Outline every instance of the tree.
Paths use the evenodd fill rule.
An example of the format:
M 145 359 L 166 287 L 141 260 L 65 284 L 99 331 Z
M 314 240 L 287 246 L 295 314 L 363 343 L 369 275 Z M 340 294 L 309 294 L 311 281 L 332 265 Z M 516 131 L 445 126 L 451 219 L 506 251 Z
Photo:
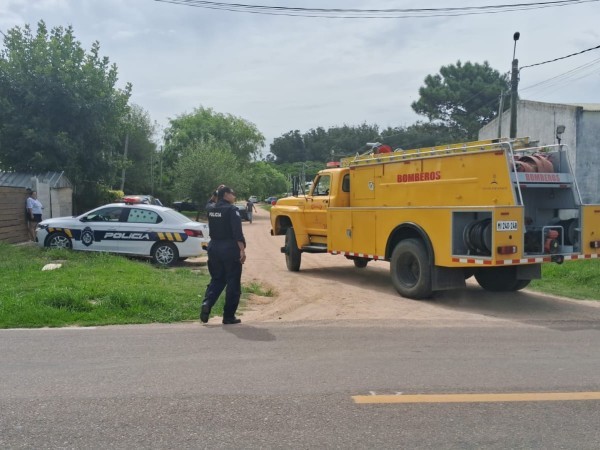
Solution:
M 45 171 L 64 171 L 75 186 L 75 201 L 80 207 L 93 206 L 95 193 L 113 184 L 117 175 L 116 154 L 131 88 L 128 83 L 123 91 L 117 88 L 117 67 L 105 57 L 99 57 L 100 45 L 96 41 L 87 54 L 75 38 L 72 27 L 55 27 L 49 33 L 44 22 L 40 21 L 35 35 L 29 25 L 9 29 L 4 38 L 4 48 L 0 52 L 0 166 L 6 170 L 27 171 L 37 173 Z
M 458 141 L 462 137 L 453 134 L 453 130 L 444 124 L 429 122 L 418 122 L 407 127 L 388 128 L 382 131 L 379 141 L 395 148 L 411 149 L 416 148 L 430 147 Z
M 480 64 L 467 62 L 463 65 L 459 60 L 455 65 L 442 66 L 438 75 L 429 75 L 425 78 L 424 85 L 419 90 L 420 98 L 411 105 L 414 111 L 425 116 L 431 121 L 437 121 L 447 126 L 458 139 L 476 139 L 479 129 L 484 125 L 497 116 L 500 94 L 508 92 L 508 77 L 491 68 L 487 62 Z
M 170 126 L 165 131 L 164 163 L 168 166 L 172 166 L 192 148 L 197 148 L 196 143 L 211 141 L 226 144 L 239 161 L 249 162 L 260 153 L 260 149 L 264 146 L 265 137 L 258 130 L 255 125 L 241 118 L 228 114 L 217 113 L 210 108 L 199 107 L 190 114 L 183 114 L 174 119 L 170 119 Z
M 270 148 L 271 153 L 276 157 L 275 162 L 279 164 L 309 161 L 319 161 L 324 162 L 339 158 L 340 156 L 352 154 L 364 147 L 366 143 L 377 139 L 379 133 L 377 125 L 369 125 L 365 123 L 358 126 L 329 127 L 326 131 L 322 126 L 302 134 L 297 130 L 291 131 L 275 139 Z
M 292 178 L 296 177 L 301 181 L 312 181 L 320 170 L 326 169 L 326 164 L 321 161 L 307 161 L 305 162 L 285 163 L 276 165 L 277 170 L 283 174 L 288 182 L 288 186 L 286 190 L 287 191 L 291 190 Z
M 152 141 L 155 130 L 155 125 L 151 121 L 149 114 L 138 105 L 132 105 L 130 109 L 125 126 L 122 133 L 120 141 L 124 143 L 127 138 L 128 149 L 127 156 L 127 160 L 120 163 L 125 166 L 126 170 L 125 185 L 124 191 L 129 194 L 136 193 L 142 194 L 153 193 L 154 180 L 158 178 L 158 173 L 155 172 L 158 166 L 158 156 L 156 152 L 156 144 Z
M 232 185 L 237 192 L 248 192 L 249 184 L 247 178 L 239 176 L 241 169 L 239 159 L 230 149 L 227 143 L 217 141 L 213 138 L 209 137 L 204 140 L 197 141 L 189 147 L 183 156 L 176 162 L 173 172 L 175 194 L 183 198 L 190 197 L 199 204 L 203 206 L 216 187 L 221 184 Z
M 246 172 L 246 177 L 249 182 L 249 191 L 245 194 L 252 195 L 257 195 L 260 199 L 271 195 L 285 193 L 288 189 L 288 182 L 285 175 L 271 165 L 265 162 L 255 162 L 248 166 Z
M 304 146 L 303 138 L 299 130 L 294 130 L 288 132 L 281 136 L 274 139 L 274 140 L 270 147 L 271 154 L 275 155 L 275 161 L 278 163 L 287 163 L 297 161 L 306 161 L 306 150 Z

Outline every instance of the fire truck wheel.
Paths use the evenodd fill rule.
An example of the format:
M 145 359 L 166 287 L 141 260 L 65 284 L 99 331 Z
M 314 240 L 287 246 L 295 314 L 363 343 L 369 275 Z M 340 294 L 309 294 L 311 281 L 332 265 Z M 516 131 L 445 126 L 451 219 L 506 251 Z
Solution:
M 367 265 L 369 261 L 369 259 L 367 258 L 359 258 L 361 257 L 353 259 L 354 264 L 356 268 L 365 268 Z
M 516 278 L 517 270 L 515 266 L 510 267 L 499 267 L 483 269 L 479 269 L 475 274 L 475 278 L 482 288 L 489 291 L 498 292 L 507 292 L 516 291 L 525 288 L 530 282 L 530 280 L 519 280 Z
M 301 260 L 301 253 L 298 247 L 293 228 L 289 227 L 286 232 L 285 243 L 285 251 L 286 265 L 289 271 L 293 271 L 296 272 L 300 270 Z
M 432 293 L 432 285 L 431 281 L 432 273 L 431 266 L 426 249 L 422 241 L 418 239 L 406 239 L 397 244 L 391 256 L 390 267 L 391 276 L 393 284 L 397 291 L 404 297 L 416 299 L 421 299 L 430 297 Z

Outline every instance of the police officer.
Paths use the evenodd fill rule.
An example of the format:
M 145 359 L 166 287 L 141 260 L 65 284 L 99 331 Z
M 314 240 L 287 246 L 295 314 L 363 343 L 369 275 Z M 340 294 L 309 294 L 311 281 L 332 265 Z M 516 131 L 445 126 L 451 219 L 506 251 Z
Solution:
M 226 296 L 222 324 L 237 324 L 242 322 L 235 316 L 241 293 L 241 281 L 242 265 L 246 260 L 245 250 L 246 244 L 242 229 L 241 220 L 238 210 L 234 205 L 235 199 L 235 192 L 229 186 L 221 186 L 217 191 L 217 203 L 207 209 L 211 241 L 208 246 L 208 268 L 211 276 L 211 280 L 207 288 L 201 308 L 200 321 L 207 324 L 211 310 L 225 287 L 226 287 Z

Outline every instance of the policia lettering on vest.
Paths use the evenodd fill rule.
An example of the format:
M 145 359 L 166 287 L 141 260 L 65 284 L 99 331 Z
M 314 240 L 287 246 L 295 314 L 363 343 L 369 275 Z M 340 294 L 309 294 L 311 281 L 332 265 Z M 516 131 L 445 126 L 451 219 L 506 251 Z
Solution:
M 230 187 L 220 186 L 217 191 L 217 202 L 208 201 L 207 210 L 211 241 L 208 246 L 208 267 L 211 280 L 206 290 L 200 313 L 200 319 L 203 324 L 208 322 L 211 310 L 224 289 L 226 289 L 226 296 L 222 324 L 238 324 L 242 321 L 235 317 L 241 294 L 241 283 L 242 265 L 246 259 L 245 250 L 246 244 L 242 229 L 241 219 L 238 210 L 234 205 L 235 199 L 235 193 Z

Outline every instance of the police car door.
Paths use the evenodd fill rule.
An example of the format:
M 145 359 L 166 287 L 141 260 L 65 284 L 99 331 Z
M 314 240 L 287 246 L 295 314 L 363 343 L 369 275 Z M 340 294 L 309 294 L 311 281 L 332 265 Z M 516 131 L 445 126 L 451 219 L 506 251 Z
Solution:
M 124 253 L 144 255 L 149 255 L 153 245 L 158 239 L 158 232 L 162 230 L 160 224 L 164 221 L 156 211 L 142 207 L 133 206 L 123 215 L 120 227 L 121 234 L 120 237 L 120 251 Z
M 92 211 L 82 218 L 83 226 L 79 241 L 74 243 L 74 247 L 86 250 L 96 251 L 119 252 L 119 240 L 115 239 L 115 235 L 118 231 L 120 218 L 124 211 L 124 207 L 106 207 L 98 209 Z

